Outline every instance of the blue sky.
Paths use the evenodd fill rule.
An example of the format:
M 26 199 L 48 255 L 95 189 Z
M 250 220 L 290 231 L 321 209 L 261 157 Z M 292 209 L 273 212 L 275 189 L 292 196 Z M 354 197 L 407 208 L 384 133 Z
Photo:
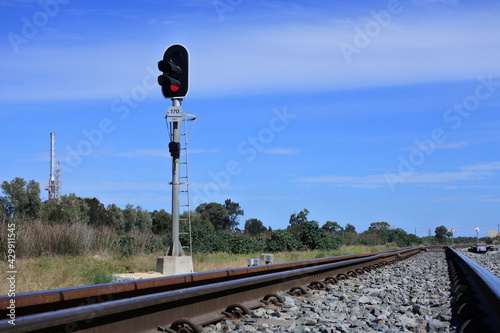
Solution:
M 345 1 L 267 1 L 231 0 L 138 1 L 2 0 L 0 4 L 1 17 L 0 107 L 2 154 L 0 161 L 1 181 L 21 177 L 44 183 L 49 177 L 49 132 L 56 132 L 56 155 L 63 168 L 63 194 L 75 193 L 83 197 L 96 197 L 106 204 L 115 203 L 122 207 L 129 203 L 151 210 L 163 208 L 170 212 L 171 172 L 167 130 L 164 119 L 170 100 L 164 99 L 156 82 L 157 64 L 168 45 L 183 43 L 190 51 L 190 91 L 183 103 L 184 112 L 198 116 L 189 141 L 189 169 L 193 209 L 199 202 L 222 202 L 229 197 L 246 211 L 240 222 L 257 217 L 268 227 L 286 228 L 290 215 L 307 207 L 310 219 L 354 225 L 361 232 L 373 222 L 384 221 L 422 237 L 441 225 L 455 228 L 455 236 L 475 236 L 474 228 L 479 226 L 482 237 L 500 224 L 500 69 L 500 4 L 496 1 L 435 0 Z

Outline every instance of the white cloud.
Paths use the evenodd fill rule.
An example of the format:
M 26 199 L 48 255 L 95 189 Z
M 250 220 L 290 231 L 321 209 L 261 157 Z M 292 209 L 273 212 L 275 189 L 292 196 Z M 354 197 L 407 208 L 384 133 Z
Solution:
M 464 148 L 470 146 L 471 143 L 467 141 L 459 141 L 461 142 L 447 143 L 436 143 L 436 149 L 459 149 Z
M 454 184 L 458 182 L 481 180 L 495 176 L 494 170 L 500 170 L 500 162 L 487 163 L 461 167 L 458 171 L 432 172 L 416 172 L 406 175 L 393 174 L 394 177 L 400 177 L 396 183 L 419 184 L 425 185 L 436 184 L 442 184 L 447 188 L 457 189 L 457 187 L 449 183 Z M 320 183 L 331 184 L 339 186 L 362 187 L 366 187 L 371 188 L 388 186 L 388 179 L 386 174 L 374 174 L 376 175 L 353 176 L 344 176 L 330 175 L 314 177 L 307 177 L 295 179 L 296 182 L 305 183 Z
M 461 1 L 457 0 L 411 0 L 411 2 L 416 4 L 419 5 L 432 4 L 436 3 L 453 4 L 457 4 Z
M 15 161 L 24 162 L 39 162 L 41 161 L 46 162 L 50 161 L 50 155 L 47 151 L 47 153 L 38 153 L 33 156 L 30 158 L 15 159 Z
M 500 161 L 496 162 L 482 163 L 462 167 L 463 170 L 478 171 L 487 171 L 500 170 Z
M 74 183 L 66 181 L 64 187 L 66 192 L 97 192 L 108 193 L 123 192 L 127 193 L 142 192 L 163 192 L 167 193 L 171 188 L 167 181 L 163 182 L 141 182 L 121 181 L 117 182 L 111 181 L 103 181 L 83 183 Z M 74 191 L 71 189 L 78 189 L 78 191 Z
M 433 143 L 432 146 L 416 146 L 407 148 L 403 148 L 402 150 L 409 151 L 423 151 L 439 149 L 460 149 L 468 147 L 471 143 L 468 141 L 459 141 L 461 142 L 443 143 Z
M 218 149 L 189 149 L 188 152 L 188 154 L 208 153 L 218 153 L 221 151 Z
M 169 153 L 168 149 L 159 149 L 145 148 L 143 149 L 139 149 L 127 152 L 118 153 L 116 154 L 117 156 L 134 158 L 139 157 L 162 157 L 160 158 L 170 157 L 170 153 Z
M 296 92 L 303 94 L 318 90 L 328 91 L 342 89 L 453 80 L 475 79 L 480 75 L 492 73 L 500 67 L 500 34 L 500 22 L 494 12 L 480 11 L 459 12 L 455 15 L 435 15 L 421 20 L 403 10 L 401 14 L 393 15 L 390 23 L 373 36 L 365 46 L 356 45 L 360 52 L 353 54 L 349 63 L 340 48 L 341 43 L 355 44 L 357 29 L 365 29 L 366 22 L 375 22 L 368 9 L 365 17 L 333 19 L 327 12 L 313 21 L 291 21 L 278 17 L 267 25 L 244 24 L 233 26 L 228 24 L 207 26 L 201 31 L 197 25 L 190 28 L 197 33 L 184 32 L 191 57 L 191 72 L 190 94 L 201 96 L 238 94 L 271 93 L 279 91 Z M 161 98 L 156 86 L 157 64 L 163 50 L 156 40 L 149 42 L 122 38 L 128 33 L 120 31 L 116 39 L 104 44 L 88 44 L 88 42 L 51 39 L 51 44 L 30 42 L 29 49 L 17 54 L 6 52 L 0 67 L 4 79 L 0 85 L 0 97 L 3 101 L 25 99 L 27 91 L 33 99 L 116 98 L 147 86 L 145 98 Z M 152 35 L 151 26 L 146 26 L 143 35 Z
M 195 47 L 193 54 L 203 51 L 203 55 L 192 65 L 200 68 L 193 72 L 194 84 L 209 90 L 213 88 L 231 92 L 288 90 L 305 92 L 318 89 L 327 90 L 451 80 L 476 79 L 478 75 L 494 71 L 500 64 L 500 59 L 495 56 L 500 50 L 500 39 L 490 24 L 500 28 L 496 18 L 476 14 L 475 18 L 466 21 L 475 25 L 465 24 L 461 19 L 449 18 L 422 23 L 408 22 L 403 18 L 394 17 L 393 22 L 364 48 L 360 48 L 359 54 L 353 54 L 349 64 L 338 45 L 343 42 L 355 45 L 356 27 L 362 29 L 365 23 L 362 19 L 347 23 L 338 21 L 321 25 L 297 25 L 289 27 L 263 27 L 237 33 L 240 42 L 234 41 L 232 35 L 224 34 L 217 39 L 206 42 L 219 45 L 215 50 L 203 42 Z M 212 66 L 207 64 L 224 64 L 224 66 Z
M 479 201 L 494 202 L 500 202 L 500 197 L 491 195 L 486 195 L 478 198 Z
M 273 147 L 275 148 L 268 148 L 261 151 L 264 153 L 278 155 L 290 155 L 297 154 L 302 151 L 301 149 L 291 148 L 277 147 Z

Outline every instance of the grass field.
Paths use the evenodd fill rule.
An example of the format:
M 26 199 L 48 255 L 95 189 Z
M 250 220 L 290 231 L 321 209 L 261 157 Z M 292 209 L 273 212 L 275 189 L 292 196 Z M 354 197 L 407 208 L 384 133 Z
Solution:
M 86 255 L 70 257 L 41 256 L 37 258 L 23 259 L 16 259 L 16 294 L 35 291 L 64 288 L 111 282 L 111 274 L 144 272 L 155 271 L 156 265 L 156 258 L 164 253 L 137 256 L 116 258 L 104 253 L 97 255 Z M 247 259 L 260 257 L 260 253 L 240 255 L 221 253 L 213 254 L 196 254 L 192 257 L 195 272 L 209 271 L 247 266 Z M 311 251 L 274 253 L 274 259 L 275 263 L 336 256 L 348 254 L 374 252 L 386 250 L 386 246 L 367 247 L 363 246 L 350 246 L 334 251 Z M 2 276 L 2 281 L 5 281 L 8 263 L 4 260 L 0 265 L 0 269 Z M 0 295 L 8 294 L 8 283 L 1 283 L 0 288 Z

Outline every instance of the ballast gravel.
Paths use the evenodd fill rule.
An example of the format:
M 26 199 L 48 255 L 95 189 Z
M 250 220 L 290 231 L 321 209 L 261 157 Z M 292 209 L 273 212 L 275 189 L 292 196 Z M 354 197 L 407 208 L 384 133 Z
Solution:
M 466 249 L 460 249 L 459 251 L 463 254 L 476 262 L 488 270 L 493 274 L 498 277 L 500 277 L 500 252 L 496 246 L 493 251 L 489 251 L 485 253 L 474 253 L 470 252 Z
M 252 314 L 236 320 L 225 320 L 213 325 L 206 326 L 203 332 L 261 332 L 265 333 L 282 332 L 300 333 L 307 332 L 333 333 L 340 332 L 457 332 L 451 323 L 450 284 L 444 251 L 429 251 L 344 281 L 340 281 L 333 285 L 328 285 L 325 290 L 311 291 L 306 296 L 285 296 L 285 303 L 281 306 L 268 305 L 252 311 Z

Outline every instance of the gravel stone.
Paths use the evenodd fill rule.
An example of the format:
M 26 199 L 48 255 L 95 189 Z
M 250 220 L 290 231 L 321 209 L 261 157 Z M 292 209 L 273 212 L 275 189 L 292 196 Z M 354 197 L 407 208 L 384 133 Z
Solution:
M 315 291 L 311 290 L 307 295 L 293 297 L 286 294 L 284 305 L 280 307 L 271 304 L 259 309 L 253 310 L 251 316 L 245 316 L 239 321 L 228 321 L 222 326 L 212 325 L 206 326 L 204 332 L 224 332 L 232 331 L 237 332 L 294 333 L 317 332 L 323 333 L 356 332 L 456 332 L 456 328 L 451 325 L 450 284 L 444 251 L 428 251 L 404 260 L 329 286 L 325 290 Z M 500 262 L 496 262 L 498 268 Z
M 488 270 L 493 274 L 498 277 L 500 277 L 500 252 L 497 245 L 493 251 L 489 251 L 485 253 L 474 253 L 470 252 L 466 249 L 459 249 L 458 251 L 481 265 Z

